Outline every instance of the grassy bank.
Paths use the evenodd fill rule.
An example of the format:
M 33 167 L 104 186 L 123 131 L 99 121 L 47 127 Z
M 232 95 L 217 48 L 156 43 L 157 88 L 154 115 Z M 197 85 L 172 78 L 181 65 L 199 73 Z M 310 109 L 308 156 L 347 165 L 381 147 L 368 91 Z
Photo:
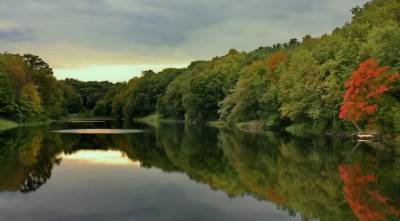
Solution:
M 18 127 L 35 127 L 40 126 L 47 125 L 53 122 L 55 122 L 55 120 L 47 119 L 49 120 L 41 121 L 23 122 L 18 123 L 16 122 L 4 119 L 0 119 L 0 131 L 6 130 Z
M 144 117 L 138 118 L 134 118 L 134 121 L 149 123 L 155 123 L 160 121 L 161 120 L 162 120 L 158 114 L 151 114 L 153 115 L 149 115 Z
M 1 119 L 0 120 L 0 131 L 3 130 L 5 130 L 17 127 L 18 125 L 18 124 L 12 121 Z

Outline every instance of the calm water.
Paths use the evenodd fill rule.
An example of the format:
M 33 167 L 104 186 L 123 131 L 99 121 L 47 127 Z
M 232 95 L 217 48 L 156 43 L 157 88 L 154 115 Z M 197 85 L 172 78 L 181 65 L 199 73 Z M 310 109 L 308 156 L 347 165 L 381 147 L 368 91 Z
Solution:
M 0 220 L 67 220 L 142 220 L 146 221 L 169 220 L 242 220 L 246 221 L 257 220 L 372 220 L 399 220 L 400 208 L 400 158 L 396 147 L 377 145 L 361 145 L 356 148 L 354 142 L 334 140 L 325 137 L 309 138 L 292 138 L 277 134 L 253 135 L 237 131 L 225 131 L 204 127 L 191 127 L 180 124 L 163 124 L 152 126 L 138 124 L 126 125 L 111 121 L 72 121 L 63 124 L 59 123 L 44 127 L 21 128 L 0 133 Z M 112 130 L 123 128 L 129 131 Z

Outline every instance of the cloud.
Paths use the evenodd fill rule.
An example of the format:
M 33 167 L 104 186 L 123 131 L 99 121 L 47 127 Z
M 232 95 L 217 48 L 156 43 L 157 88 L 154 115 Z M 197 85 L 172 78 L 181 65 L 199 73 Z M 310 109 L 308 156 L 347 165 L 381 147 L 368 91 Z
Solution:
M 40 55 L 56 67 L 119 63 L 131 64 L 150 63 L 182 63 L 195 59 L 211 57 L 225 52 L 230 48 L 237 48 L 241 50 L 250 50 L 258 47 L 286 41 L 292 37 L 302 38 L 305 34 L 319 35 L 343 24 L 350 19 L 350 9 L 356 5 L 363 4 L 366 0 L 339 0 L 335 1 L 323 0 L 283 0 L 279 1 L 269 0 L 216 0 L 212 1 L 194 0 L 71 0 L 67 1 L 61 0 L 0 0 L 0 49 L 19 52 L 28 52 Z
M 23 41 L 34 41 L 35 39 L 34 35 L 31 30 L 25 29 L 24 29 L 17 24 L 12 22 L 13 21 L 1 20 L 0 18 L 0 40 L 12 42 Z
M 0 28 L 0 39 L 7 41 L 13 42 L 22 41 L 30 41 L 34 40 L 34 37 L 31 32 L 14 29 L 2 30 Z

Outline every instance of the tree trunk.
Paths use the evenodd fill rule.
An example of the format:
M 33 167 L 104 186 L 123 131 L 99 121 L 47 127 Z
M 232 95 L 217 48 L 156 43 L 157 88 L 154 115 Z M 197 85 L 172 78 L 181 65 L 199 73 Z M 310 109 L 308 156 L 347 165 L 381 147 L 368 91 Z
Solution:
M 358 132 L 362 132 L 363 131 L 358 125 L 355 121 L 352 121 L 352 122 L 356 128 L 357 128 Z

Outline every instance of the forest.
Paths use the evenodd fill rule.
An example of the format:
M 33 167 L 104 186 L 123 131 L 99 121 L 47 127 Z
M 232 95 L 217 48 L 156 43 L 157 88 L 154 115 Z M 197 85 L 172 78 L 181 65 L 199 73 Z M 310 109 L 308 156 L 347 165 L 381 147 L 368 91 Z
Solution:
M 29 54 L 20 55 L 16 54 L 2 53 L 0 57 L 0 116 L 1 118 L 18 122 L 38 122 L 53 119 L 59 119 L 69 114 L 86 113 L 91 111 L 98 102 L 101 99 L 108 93 L 113 84 L 109 82 L 82 82 L 74 79 L 58 80 L 53 76 L 53 71 L 46 62 L 37 56 Z
M 327 34 L 317 37 L 305 36 L 300 40 L 294 38 L 285 43 L 261 48 L 248 52 L 242 52 L 232 49 L 225 55 L 215 57 L 210 60 L 193 61 L 188 67 L 179 69 L 168 68 L 158 73 L 148 70 L 126 82 L 113 84 L 109 82 L 83 82 L 73 79 L 57 80 L 48 64 L 38 57 L 30 54 L 22 55 L 5 53 L 0 55 L 0 118 L 18 122 L 41 121 L 60 118 L 75 113 L 90 113 L 97 116 L 110 116 L 114 118 L 131 120 L 152 115 L 160 119 L 179 120 L 189 124 L 210 123 L 220 126 L 267 130 L 285 130 L 295 135 L 305 133 L 318 134 L 327 129 L 348 130 L 364 130 L 385 131 L 393 134 L 400 133 L 400 1 L 373 0 L 360 7 L 353 8 L 351 21 Z

